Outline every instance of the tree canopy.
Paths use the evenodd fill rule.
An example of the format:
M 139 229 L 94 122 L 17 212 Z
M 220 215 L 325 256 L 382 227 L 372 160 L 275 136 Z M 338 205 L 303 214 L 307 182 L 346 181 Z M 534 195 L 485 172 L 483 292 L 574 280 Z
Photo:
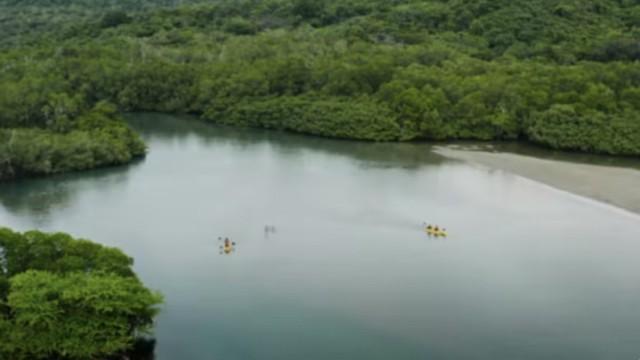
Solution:
M 15 359 L 78 359 L 103 358 L 125 353 L 133 347 L 137 337 L 148 334 L 162 299 L 160 295 L 144 287 L 131 268 L 133 260 L 117 249 L 104 247 L 86 240 L 78 240 L 64 233 L 48 234 L 35 231 L 19 233 L 6 229 L 0 229 L 0 340 L 0 358 Z
M 0 159 L 0 179 L 28 175 L 49 174 L 123 163 L 145 153 L 143 141 L 120 120 L 116 110 L 194 113 L 213 123 L 271 128 L 316 135 L 376 141 L 467 139 L 491 140 L 520 139 L 555 148 L 621 155 L 640 155 L 640 5 L 637 1 L 617 0 L 322 0 L 185 0 L 101 1 L 77 0 L 0 0 L 0 50 Z

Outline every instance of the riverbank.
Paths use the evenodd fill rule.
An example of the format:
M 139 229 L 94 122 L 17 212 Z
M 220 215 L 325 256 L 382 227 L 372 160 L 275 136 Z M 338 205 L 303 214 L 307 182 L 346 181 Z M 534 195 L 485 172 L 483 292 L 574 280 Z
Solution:
M 628 168 L 587 164 L 545 159 L 510 153 L 485 151 L 456 146 L 441 146 L 434 149 L 436 153 L 446 157 L 505 171 L 537 181 L 561 190 L 589 198 L 640 214 L 640 192 L 631 190 L 636 188 L 640 181 L 640 171 Z

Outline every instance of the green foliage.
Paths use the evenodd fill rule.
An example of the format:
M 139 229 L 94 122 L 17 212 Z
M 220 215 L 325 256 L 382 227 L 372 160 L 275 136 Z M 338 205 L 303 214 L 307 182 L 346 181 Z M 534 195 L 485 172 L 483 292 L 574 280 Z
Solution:
M 551 109 L 535 115 L 527 131 L 531 139 L 554 148 L 587 151 L 611 154 L 632 155 L 640 153 L 640 120 L 637 113 L 629 113 L 624 116 L 614 115 L 609 115 L 599 112 L 591 112 L 580 114 L 571 105 L 555 105 Z
M 354 99 L 325 98 L 319 99 L 300 97 L 275 97 L 266 99 L 256 99 L 235 105 L 221 115 L 213 113 L 207 113 L 208 119 L 215 120 L 219 115 L 220 123 L 234 125 L 269 128 L 337 138 L 383 141 L 398 140 L 401 135 L 401 130 L 392 114 L 385 105 L 365 97 Z
M 93 109 L 79 115 L 72 121 L 66 115 L 56 116 L 49 123 L 53 131 L 41 129 L 0 129 L 0 180 L 9 179 L 26 175 L 48 175 L 125 163 L 145 154 L 146 148 L 140 137 L 120 120 L 114 120 L 110 117 L 116 116 L 113 106 L 99 102 Z
M 133 260 L 117 249 L 104 247 L 87 240 L 77 240 L 64 233 L 48 234 L 36 231 L 32 231 L 22 234 L 13 232 L 8 229 L 0 229 L 0 246 L 4 260 L 1 264 L 4 273 L 8 278 L 29 270 L 36 270 L 62 274 L 74 272 L 95 273 L 111 273 L 124 277 L 134 277 L 132 269 Z
M 117 353 L 131 346 L 133 341 L 131 334 L 132 326 L 140 335 L 150 327 L 149 321 L 157 312 L 153 306 L 160 302 L 160 297 L 146 289 L 135 279 L 109 275 L 89 275 L 78 273 L 69 274 L 64 276 L 41 271 L 29 271 L 11 278 L 11 291 L 7 302 L 12 314 L 9 332 L 2 334 L 4 339 L 10 343 L 0 347 L 14 359 L 31 359 L 46 358 L 53 353 L 61 354 L 70 359 L 83 359 L 101 357 Z
M 309 20 L 321 17 L 324 8 L 324 4 L 322 1 L 306 0 L 293 0 L 292 5 L 292 14 L 300 17 L 305 20 Z
M 249 35 L 254 34 L 258 31 L 254 23 L 244 18 L 240 17 L 234 17 L 227 20 L 223 28 L 224 30 L 233 34 L 240 35 Z
M 76 359 L 101 358 L 122 353 L 134 345 L 135 338 L 149 332 L 162 299 L 160 295 L 145 288 L 132 271 L 132 260 L 119 250 L 104 247 L 86 240 L 76 240 L 65 234 L 47 234 L 34 231 L 22 234 L 0 228 L 0 333 L 0 358 L 23 359 L 48 359 L 53 358 Z
M 129 23 L 132 19 L 128 16 L 126 12 L 122 10 L 111 10 L 104 14 L 100 23 L 101 27 L 105 28 L 114 27 L 124 24 Z
M 366 0 L 226 0 L 212 1 L 128 0 L 115 3 L 107 0 L 0 0 L 0 49 L 0 107 L 0 179 L 29 175 L 43 175 L 122 163 L 144 154 L 144 144 L 121 121 L 114 107 L 126 111 L 190 112 L 221 124 L 272 128 L 325 136 L 383 141 L 433 139 L 525 139 L 547 146 L 576 150 L 632 155 L 640 153 L 622 142 L 640 142 L 634 129 L 638 121 L 640 77 L 640 5 L 633 1 L 603 0 L 400 0 L 396 1 Z M 569 133 L 578 136 L 569 140 L 561 135 L 566 123 L 553 120 L 558 107 L 571 106 L 579 120 Z M 588 129 L 608 127 L 623 132 L 624 136 L 606 129 L 596 133 Z

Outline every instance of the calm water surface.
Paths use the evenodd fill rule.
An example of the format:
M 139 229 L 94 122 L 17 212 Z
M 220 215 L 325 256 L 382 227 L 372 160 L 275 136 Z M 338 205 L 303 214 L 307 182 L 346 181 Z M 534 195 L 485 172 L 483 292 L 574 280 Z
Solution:
M 640 359 L 640 222 L 639 218 L 515 176 L 444 159 L 420 144 L 370 144 L 311 138 L 270 132 L 216 128 L 186 119 L 155 115 L 138 115 L 131 120 L 144 135 L 151 149 L 146 159 L 130 166 L 60 177 L 0 185 L 0 224 L 23 230 L 64 231 L 123 249 L 136 259 L 136 269 L 147 285 L 163 292 L 167 301 L 156 327 L 158 359 L 284 360 L 371 359 L 632 359 Z M 423 221 L 441 224 L 450 229 L 448 239 L 429 239 L 420 229 Z M 219 254 L 219 236 L 228 236 L 237 243 L 236 251 L 228 256 Z M 264 233 L 266 224 L 275 226 L 277 233 Z

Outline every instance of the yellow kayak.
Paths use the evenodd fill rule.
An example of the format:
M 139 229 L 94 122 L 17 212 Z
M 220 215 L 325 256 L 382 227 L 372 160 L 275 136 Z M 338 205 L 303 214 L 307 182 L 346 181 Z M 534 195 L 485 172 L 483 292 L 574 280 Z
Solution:
M 431 230 L 425 230 L 427 234 L 438 237 L 445 237 L 447 236 L 447 232 L 446 231 L 438 230 L 439 231 Z

